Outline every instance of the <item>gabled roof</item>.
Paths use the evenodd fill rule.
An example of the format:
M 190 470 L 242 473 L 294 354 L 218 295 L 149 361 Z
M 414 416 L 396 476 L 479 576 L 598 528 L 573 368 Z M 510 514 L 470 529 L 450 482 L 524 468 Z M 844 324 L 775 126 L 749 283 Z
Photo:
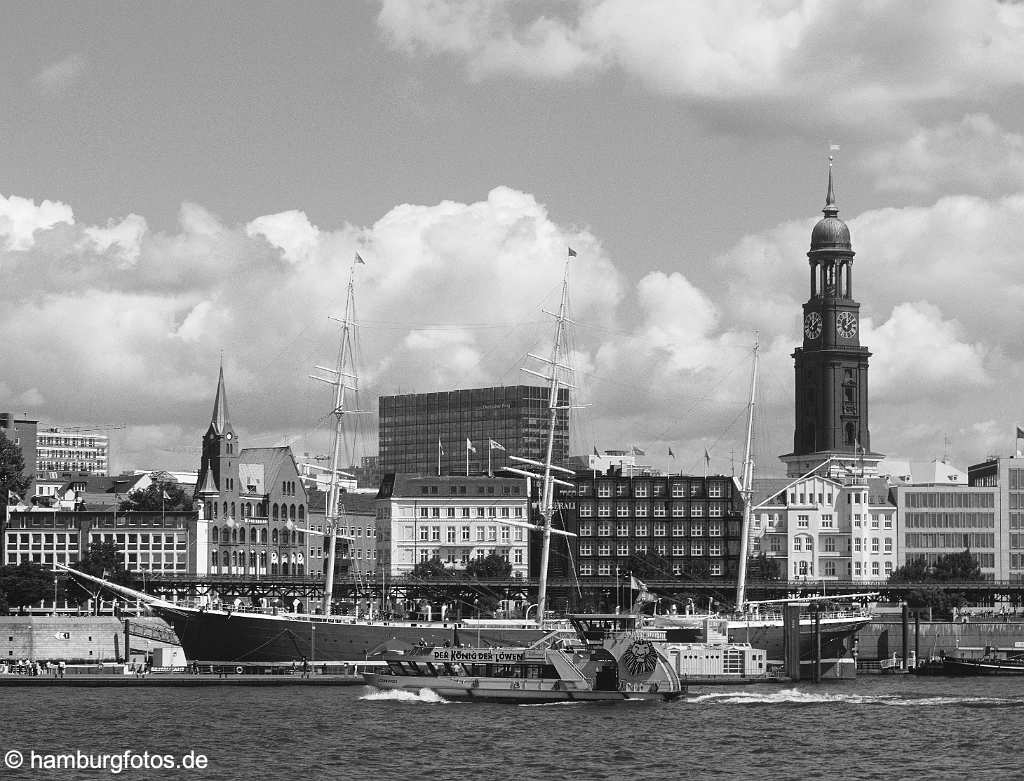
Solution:
M 890 485 L 968 485 L 968 476 L 964 471 L 951 464 L 938 459 L 934 459 L 930 461 L 919 461 L 887 459 L 879 463 L 878 468 L 880 474 L 888 475 Z
M 239 477 L 245 489 L 245 484 L 242 478 L 244 468 L 247 475 L 258 476 L 258 470 L 252 468 L 257 466 L 263 469 L 262 482 L 264 487 L 261 493 L 271 493 L 266 487 L 277 485 L 285 464 L 290 462 L 294 473 L 299 473 L 290 446 L 280 446 L 263 448 L 246 448 L 241 450 L 238 457 L 239 463 Z M 305 493 L 306 489 L 301 480 L 297 481 Z

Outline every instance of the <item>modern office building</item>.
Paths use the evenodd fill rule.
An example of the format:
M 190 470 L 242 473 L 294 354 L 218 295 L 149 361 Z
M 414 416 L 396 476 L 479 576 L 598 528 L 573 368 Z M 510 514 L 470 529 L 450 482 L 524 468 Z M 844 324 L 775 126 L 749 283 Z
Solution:
M 109 466 L 109 437 L 99 430 L 69 426 L 48 426 L 38 432 L 36 438 L 36 468 L 39 473 L 59 473 L 68 472 L 78 474 L 108 475 Z
M 892 486 L 890 492 L 899 520 L 900 541 L 899 565 L 923 556 L 930 566 L 941 556 L 970 551 L 976 558 L 986 579 L 1009 579 L 1007 568 L 1011 557 L 1003 539 L 1010 540 L 1003 530 L 1006 525 L 1001 512 L 1000 489 L 995 486 L 932 483 L 928 484 Z
M 478 475 L 497 470 L 506 465 L 509 454 L 542 461 L 545 457 L 549 424 L 549 390 L 544 387 L 521 385 L 514 386 L 457 390 L 444 392 L 381 397 L 379 401 L 379 474 L 463 475 Z M 569 436 L 568 409 L 559 409 L 557 415 L 552 459 L 555 464 L 566 465 L 569 457 Z M 569 401 L 568 390 L 560 389 L 558 406 L 567 408 Z
M 513 577 L 526 577 L 528 569 L 528 551 L 527 530 L 502 521 L 522 523 L 529 518 L 529 500 L 524 479 L 480 476 L 425 476 L 405 474 L 385 476 L 377 496 L 376 511 L 377 540 L 376 560 L 389 577 L 411 573 L 416 564 L 438 558 L 447 568 L 464 569 L 471 559 L 481 559 L 493 554 L 503 557 L 511 564 Z
M 1024 457 L 1016 455 L 1012 457 L 994 457 L 968 468 L 968 484 L 973 487 L 991 489 L 995 495 L 996 522 L 994 526 L 976 530 L 972 528 L 963 530 L 972 533 L 992 534 L 995 538 L 994 555 L 994 576 L 996 580 L 1024 581 Z

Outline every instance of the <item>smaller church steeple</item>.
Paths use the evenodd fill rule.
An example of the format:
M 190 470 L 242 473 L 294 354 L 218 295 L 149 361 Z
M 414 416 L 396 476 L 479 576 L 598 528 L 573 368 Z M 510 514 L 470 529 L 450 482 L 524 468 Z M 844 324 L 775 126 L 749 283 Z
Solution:
M 221 436 L 225 434 L 226 430 L 230 428 L 230 422 L 226 397 L 224 377 L 223 361 L 220 366 L 219 376 L 213 411 L 211 418 L 210 430 L 217 436 Z

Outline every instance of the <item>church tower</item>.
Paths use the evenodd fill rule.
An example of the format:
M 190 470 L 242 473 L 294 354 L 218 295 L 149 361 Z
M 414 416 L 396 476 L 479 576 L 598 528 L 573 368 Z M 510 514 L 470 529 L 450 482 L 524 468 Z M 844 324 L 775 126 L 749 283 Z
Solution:
M 803 343 L 793 354 L 795 366 L 795 424 L 793 453 L 781 456 L 790 477 L 798 477 L 831 460 L 827 470 L 843 469 L 873 477 L 883 455 L 871 452 L 868 422 L 868 360 L 871 352 L 859 342 L 859 304 L 853 297 L 853 252 L 848 226 L 839 218 L 833 186 L 832 162 L 830 157 L 827 195 L 822 219 L 813 228 L 808 258 L 810 267 L 809 298 L 803 305 Z
M 226 398 L 223 367 L 221 365 L 211 421 L 203 439 L 201 464 L 197 484 L 197 495 L 207 501 L 218 495 L 222 497 L 234 493 L 237 473 L 237 462 L 238 446 L 229 416 Z

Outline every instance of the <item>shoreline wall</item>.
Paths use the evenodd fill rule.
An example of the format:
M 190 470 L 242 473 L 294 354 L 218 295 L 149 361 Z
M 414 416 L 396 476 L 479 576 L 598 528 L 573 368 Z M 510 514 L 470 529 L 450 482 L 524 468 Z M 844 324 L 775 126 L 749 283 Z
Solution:
M 988 646 L 1003 648 L 1019 647 L 1024 654 L 1024 621 L 980 621 L 972 620 L 967 623 L 944 621 L 925 621 L 921 620 L 917 642 L 920 659 L 926 659 L 939 653 L 954 654 L 963 649 L 982 649 Z M 858 661 L 871 662 L 903 656 L 903 628 L 900 619 L 885 621 L 873 621 L 857 634 Z M 908 650 L 912 652 L 915 647 L 915 625 L 912 617 L 908 624 L 907 639 Z
M 8 616 L 0 618 L 0 664 L 8 664 L 24 659 L 40 661 L 91 662 L 115 661 L 116 657 L 115 648 L 124 659 L 124 625 L 121 619 L 110 617 L 63 617 Z M 132 636 L 132 650 L 148 652 L 160 647 L 172 647 L 168 643 Z M 134 624 L 173 631 L 162 619 L 151 617 L 133 618 L 129 620 Z

